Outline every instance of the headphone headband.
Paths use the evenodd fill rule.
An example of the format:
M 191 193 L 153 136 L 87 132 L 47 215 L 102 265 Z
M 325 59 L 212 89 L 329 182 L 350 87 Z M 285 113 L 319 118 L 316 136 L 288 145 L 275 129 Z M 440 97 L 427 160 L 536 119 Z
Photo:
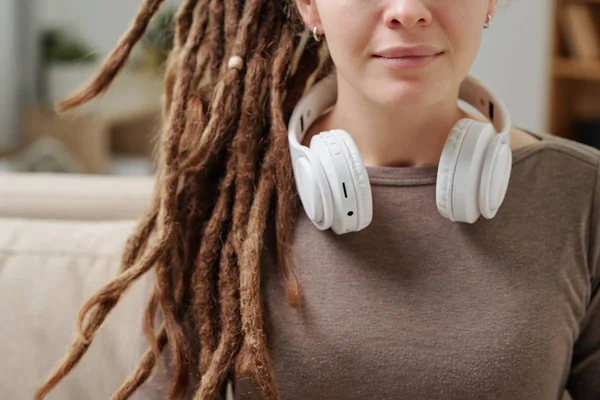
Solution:
M 294 176 L 302 204 L 309 218 L 318 229 L 330 229 L 339 234 L 361 230 L 370 224 L 373 214 L 372 194 L 367 171 L 355 143 L 349 133 L 341 129 L 333 129 L 311 138 L 310 146 L 304 146 L 300 144 L 311 126 L 322 113 L 337 101 L 337 74 L 333 73 L 315 84 L 299 101 L 293 112 L 288 125 L 288 140 Z M 436 194 L 436 205 L 441 215 L 453 221 L 474 223 L 481 215 L 489 219 L 494 217 L 505 196 L 512 165 L 509 134 L 511 123 L 507 108 L 493 90 L 472 76 L 467 76 L 460 85 L 458 98 L 467 103 L 487 118 L 489 123 L 483 123 L 466 117 L 457 122 L 449 134 L 441 154 L 437 173 Z
M 337 76 L 335 72 L 315 84 L 302 98 L 298 103 L 293 112 L 288 125 L 288 137 L 293 158 L 303 151 L 301 143 L 310 126 L 326 109 L 335 104 L 337 97 Z M 508 141 L 511 124 L 510 116 L 506 106 L 494 90 L 469 74 L 461 84 L 459 91 L 459 99 L 474 107 L 490 121 L 498 134 Z

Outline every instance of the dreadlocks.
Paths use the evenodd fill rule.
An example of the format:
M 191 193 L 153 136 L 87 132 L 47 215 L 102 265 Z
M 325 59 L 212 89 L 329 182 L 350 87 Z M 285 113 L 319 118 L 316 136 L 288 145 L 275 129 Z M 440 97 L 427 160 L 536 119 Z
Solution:
M 86 352 L 99 328 L 120 297 L 139 278 L 153 269 L 156 278 L 145 309 L 143 327 L 150 344 L 135 370 L 115 393 L 112 399 L 126 399 L 149 377 L 163 351 L 168 350 L 173 361 L 173 375 L 168 395 L 172 400 L 192 391 L 195 399 L 215 399 L 232 370 L 238 376 L 253 376 L 265 400 L 279 398 L 266 343 L 260 289 L 260 262 L 267 222 L 272 216 L 275 228 L 278 267 L 285 285 L 288 304 L 298 305 L 300 292 L 289 261 L 289 244 L 297 206 L 290 160 L 288 155 L 286 122 L 296 101 L 311 84 L 328 73 L 333 66 L 324 44 L 306 43 L 307 32 L 292 3 L 276 0 L 185 0 L 176 14 L 174 47 L 166 64 L 164 116 L 159 149 L 155 192 L 151 206 L 126 244 L 118 275 L 84 304 L 78 318 L 79 333 L 62 361 L 35 395 L 42 400 L 76 365 Z M 86 88 L 58 105 L 60 111 L 69 110 L 89 101 L 105 91 L 125 64 L 133 48 L 143 35 L 163 0 L 145 0 L 131 26 L 108 57 L 97 75 Z M 154 324 L 157 311 L 162 313 L 163 321 L 157 332 Z

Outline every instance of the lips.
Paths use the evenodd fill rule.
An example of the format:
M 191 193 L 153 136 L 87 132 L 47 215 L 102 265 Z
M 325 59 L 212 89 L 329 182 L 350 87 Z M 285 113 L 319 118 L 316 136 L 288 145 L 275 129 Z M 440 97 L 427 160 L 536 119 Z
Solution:
M 442 53 L 439 49 L 429 46 L 398 46 L 396 47 L 388 48 L 376 53 L 374 56 L 379 57 L 390 59 L 407 58 L 429 57 Z

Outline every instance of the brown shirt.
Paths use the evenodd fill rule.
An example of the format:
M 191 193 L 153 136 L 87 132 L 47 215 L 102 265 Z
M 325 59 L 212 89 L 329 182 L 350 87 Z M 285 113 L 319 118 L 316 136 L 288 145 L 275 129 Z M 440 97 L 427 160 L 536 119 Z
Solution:
M 373 194 L 374 214 L 372 225 L 360 232 L 339 236 L 330 231 L 320 232 L 301 212 L 295 230 L 293 248 L 303 298 L 299 308 L 288 308 L 279 275 L 275 271 L 272 240 L 266 242 L 262 283 L 266 311 L 267 336 L 278 386 L 283 400 L 342 399 L 528 399 L 560 400 L 566 387 L 574 399 L 600 399 L 600 188 L 598 184 L 600 152 L 583 145 L 545 134 L 537 134 L 543 141 L 513 151 L 513 168 L 507 196 L 495 219 L 480 219 L 472 225 L 447 221 L 437 211 L 435 201 L 436 167 L 408 168 L 368 167 Z M 256 390 L 250 379 L 236 383 L 235 399 L 253 399 Z

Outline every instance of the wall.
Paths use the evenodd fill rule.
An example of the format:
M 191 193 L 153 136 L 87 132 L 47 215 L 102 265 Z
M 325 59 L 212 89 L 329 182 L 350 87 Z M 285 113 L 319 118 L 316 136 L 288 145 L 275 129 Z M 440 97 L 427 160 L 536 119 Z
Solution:
M 548 93 L 549 25 L 552 1 L 510 0 L 500 0 L 500 7 L 490 29 L 485 31 L 481 51 L 471 72 L 494 87 L 508 104 L 515 124 L 527 129 L 546 130 L 546 106 Z M 140 0 L 33 0 L 33 15 L 28 21 L 43 26 L 65 25 L 69 26 L 103 56 L 110 51 L 128 26 L 139 7 Z M 15 37 L 16 23 L 16 3 L 30 0 L 0 0 L 0 52 L 3 56 L 0 60 L 0 147 L 16 126 L 17 88 L 19 77 L 18 71 L 22 70 L 27 75 L 31 75 L 33 60 L 32 51 L 26 51 L 29 56 L 22 69 L 14 61 L 18 51 Z M 25 80 L 25 98 L 30 98 L 33 82 L 22 76 L 21 83 Z M 36 42 L 31 35 L 23 44 L 29 48 Z M 166 3 L 175 3 L 181 0 L 170 0 Z
M 21 0 L 0 0 L 0 107 L 0 148 L 9 146 L 15 138 L 17 129 L 18 86 L 19 80 L 17 57 L 18 55 L 16 42 L 17 38 L 16 32 L 17 28 L 17 2 Z
M 507 103 L 515 124 L 527 129 L 538 130 L 546 130 L 546 100 L 548 96 L 549 26 L 552 1 L 546 0 L 499 0 L 498 12 L 489 30 L 485 31 L 480 53 L 473 68 L 472 73 L 492 85 Z M 79 0 L 37 0 L 39 20 L 44 26 L 62 22 L 71 25 L 87 41 L 102 54 L 110 51 L 128 25 L 139 6 L 140 0 L 105 0 L 101 1 Z M 170 0 L 171 4 L 178 0 Z
M 105 55 L 111 50 L 128 27 L 140 6 L 142 0 L 104 0 L 100 1 L 92 0 L 36 0 L 37 12 L 40 23 L 44 27 L 55 26 L 64 26 L 71 29 L 100 54 Z M 167 0 L 165 4 L 178 3 L 178 0 Z
M 547 129 L 547 100 L 549 95 L 550 25 L 552 6 L 553 1 L 545 0 L 499 0 L 499 9 L 489 29 L 484 31 L 482 47 L 472 71 L 473 75 L 479 77 L 494 88 L 507 104 L 514 124 L 523 128 L 538 131 Z
M 36 0 L 36 11 L 40 25 L 44 27 L 57 27 L 66 28 L 70 30 L 93 48 L 98 53 L 104 55 L 110 51 L 127 27 L 135 14 L 141 2 L 140 0 L 104 0 L 100 1 L 80 0 Z

